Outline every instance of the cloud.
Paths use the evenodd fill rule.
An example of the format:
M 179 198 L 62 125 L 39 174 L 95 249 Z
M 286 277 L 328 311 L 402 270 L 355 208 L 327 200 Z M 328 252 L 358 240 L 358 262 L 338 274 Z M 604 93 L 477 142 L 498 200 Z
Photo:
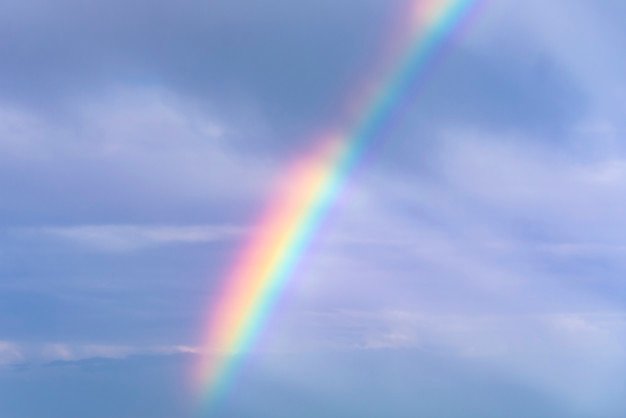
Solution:
M 99 344 L 78 344 L 49 343 L 40 345 L 37 349 L 30 348 L 32 356 L 29 360 L 37 362 L 72 361 L 77 361 L 96 358 L 113 359 L 124 359 L 133 356 L 159 355 L 188 354 L 197 354 L 200 350 L 196 347 L 183 345 L 157 346 L 126 346 Z
M 325 311 L 303 313 L 297 324 L 305 330 L 292 330 L 303 347 L 295 352 L 348 353 L 357 357 L 361 351 L 382 352 L 392 358 L 408 351 L 449 358 L 451 363 L 479 364 L 483 370 L 501 375 L 539 390 L 551 399 L 557 399 L 573 408 L 597 411 L 599 404 L 611 408 L 618 399 L 619 383 L 626 364 L 626 315 L 623 311 L 609 312 L 577 312 L 518 314 L 503 313 L 483 314 L 435 314 L 424 311 L 365 311 Z M 319 328 L 325 328 L 324 340 L 312 340 L 311 335 Z
M 0 341 L 0 366 L 17 363 L 23 361 L 24 357 L 18 345 L 14 343 L 6 341 Z
M 448 130 L 429 155 L 434 162 L 428 174 L 391 172 L 372 165 L 349 185 L 302 262 L 265 333 L 260 349 L 284 351 L 331 350 L 424 350 L 480 363 L 483 367 L 511 377 L 567 404 L 597 413 L 599 405 L 615 405 L 620 378 L 626 359 L 626 326 L 623 297 L 625 273 L 623 223 L 625 177 L 622 168 L 625 154 L 587 136 L 576 137 L 577 147 L 564 148 L 557 143 L 543 143 L 499 132 Z
M 135 356 L 166 356 L 180 354 L 200 354 L 200 348 L 188 345 L 119 345 L 88 343 L 62 342 L 44 342 L 38 343 L 1 341 L 0 346 L 0 366 L 15 366 L 22 365 L 27 366 L 44 365 L 56 362 L 73 362 L 92 359 L 124 359 Z
M 181 5 L 161 0 L 157 5 L 140 1 L 132 5 L 116 0 L 86 9 L 77 1 L 64 1 L 52 8 L 43 2 L 33 0 L 26 6 L 10 1 L 3 4 L 4 15 L 12 18 L 2 26 L 4 35 L 12 38 L 13 42 L 2 45 L 2 55 L 7 58 L 0 66 L 4 94 L 14 100 L 44 106 L 83 97 L 86 92 L 107 90 L 111 82 L 128 81 L 140 84 L 155 84 L 207 102 L 219 98 L 219 109 L 229 108 L 233 100 L 251 103 L 253 108 L 262 109 L 269 118 L 280 122 L 272 129 L 294 132 L 293 125 L 302 126 L 302 120 L 319 120 L 321 115 L 331 116 L 338 110 L 327 107 L 327 103 L 336 99 L 343 86 L 362 76 L 353 72 L 355 62 L 364 68 L 372 53 L 381 49 L 382 38 L 392 22 L 390 18 L 399 6 L 407 3 L 402 0 L 386 2 L 373 1 L 340 3 L 322 0 L 313 6 L 273 0 L 262 6 L 248 1 L 239 2 L 217 1 L 206 3 L 193 0 Z M 247 146 L 261 151 L 260 138 Z M 265 137 L 264 144 L 272 143 L 272 137 Z M 321 25 L 327 29 L 323 32 L 318 30 Z
M 239 132 L 216 119 L 209 111 L 161 88 L 139 88 L 127 86 L 96 97 L 91 97 L 56 116 L 4 102 L 0 108 L 0 162 L 0 184 L 5 192 L 5 204 L 1 209 L 5 224 L 86 223 L 110 224 L 146 222 L 185 224 L 213 222 L 220 212 L 224 218 L 243 209 L 242 202 L 254 204 L 273 181 L 279 163 L 273 159 L 259 160 L 237 150 L 232 140 Z M 34 209 L 38 207 L 47 207 L 45 213 Z
M 273 411 L 270 399 L 308 399 L 313 408 L 336 402 L 347 410 L 311 416 L 392 416 L 379 405 L 363 408 L 356 399 L 383 389 L 389 403 L 402 398 L 406 412 L 415 402 L 414 386 L 426 390 L 442 380 L 463 382 L 442 404 L 484 384 L 492 394 L 516 384 L 510 404 L 532 391 L 533 402 L 558 399 L 558 404 L 587 405 L 596 413 L 602 404 L 615 406 L 625 361 L 624 284 L 626 157 L 624 142 L 620 14 L 578 1 L 534 2 L 500 2 L 488 10 L 432 74 L 419 97 L 357 171 L 327 217 L 282 296 L 252 356 L 277 355 L 263 372 L 250 378 L 265 390 L 230 416 L 248 416 L 259 405 Z M 345 121 L 342 101 L 364 81 L 377 77 L 389 25 L 404 2 L 357 1 L 308 3 L 273 0 L 262 5 L 244 1 L 123 3 L 116 0 L 86 8 L 72 0 L 51 6 L 42 2 L 2 2 L 0 61 L 0 258 L 0 363 L 61 361 L 66 371 L 93 357 L 111 358 L 110 371 L 148 355 L 197 352 L 196 339 L 227 269 L 285 163 L 306 148 L 312 130 Z M 442 355 L 455 371 L 443 367 L 423 381 L 415 379 Z M 141 388 L 160 379 L 124 375 Z M 483 393 L 483 417 L 499 401 Z M 316 385 L 342 395 L 319 393 L 305 383 L 314 374 Z M 71 410 L 71 402 L 59 402 L 65 416 L 88 416 Z M 307 363 L 300 353 L 314 353 L 319 363 Z M 45 380 L 40 388 L 53 389 L 58 376 Z M 164 409 L 152 416 L 184 416 Z M 477 379 L 471 364 L 489 376 Z M 436 408 L 426 409 L 415 415 L 432 416 Z M 513 413 L 537 416 L 522 408 Z
M 245 232 L 245 228 L 230 226 L 198 225 L 192 226 L 161 226 L 139 225 L 84 225 L 80 226 L 58 227 L 46 227 L 34 229 L 28 229 L 18 232 L 29 235 L 47 236 L 72 242 L 98 250 L 113 251 L 130 251 L 155 246 L 177 244 L 194 244 L 216 242 L 235 239 Z
M 543 145 L 529 146 L 522 141 L 486 137 L 473 139 L 465 137 L 459 141 L 451 140 L 445 148 L 442 165 L 447 180 L 457 190 L 484 207 L 484 212 L 497 214 L 499 220 L 513 224 L 524 220 L 545 230 L 545 235 L 536 239 L 544 240 L 543 244 L 572 244 L 605 246 L 619 249 L 624 243 L 622 237 L 616 233 L 615 226 L 622 223 L 621 210 L 626 202 L 622 197 L 626 186 L 626 177 L 622 168 L 625 154 L 613 149 L 606 149 L 602 143 L 595 145 L 591 142 L 581 144 L 582 151 L 565 152 L 561 149 Z

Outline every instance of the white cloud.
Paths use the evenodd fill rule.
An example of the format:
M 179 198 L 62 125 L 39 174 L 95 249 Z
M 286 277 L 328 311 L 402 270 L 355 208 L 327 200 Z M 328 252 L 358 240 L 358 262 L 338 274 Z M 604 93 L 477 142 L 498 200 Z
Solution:
M 55 343 L 45 343 L 39 346 L 31 347 L 31 356 L 30 360 L 47 362 L 60 360 L 63 361 L 73 361 L 94 358 L 103 358 L 120 359 L 135 355 L 166 355 L 183 353 L 186 354 L 197 354 L 199 351 L 197 347 L 185 345 L 169 345 L 141 346 L 119 345 L 95 344 Z
M 445 177 L 457 191 L 473 198 L 488 211 L 497 212 L 499 218 L 515 217 L 543 223 L 557 230 L 563 231 L 566 236 L 602 245 L 624 245 L 621 234 L 617 233 L 624 224 L 623 210 L 626 205 L 626 178 L 624 171 L 625 156 L 614 150 L 604 150 L 601 143 L 594 150 L 593 139 L 583 147 L 589 151 L 583 154 L 573 151 L 569 152 L 550 144 L 540 145 L 535 142 L 521 138 L 470 137 L 466 134 L 458 134 L 448 141 L 443 156 Z
M 198 347 L 187 345 L 123 345 L 101 344 L 85 344 L 62 342 L 23 343 L 0 341 L 0 366 L 8 366 L 18 364 L 40 364 L 57 361 L 75 361 L 96 358 L 121 359 L 136 355 L 161 355 L 184 354 L 198 354 L 200 351 Z
M 30 235 L 42 235 L 69 241 L 95 249 L 109 251 L 129 251 L 154 246 L 173 244 L 194 244 L 223 241 L 233 239 L 245 232 L 245 228 L 226 225 L 202 225 L 180 226 L 148 225 L 78 225 L 80 226 L 32 228 L 18 231 Z
M 17 363 L 23 361 L 23 354 L 18 345 L 12 342 L 0 340 L 0 366 L 4 365 Z

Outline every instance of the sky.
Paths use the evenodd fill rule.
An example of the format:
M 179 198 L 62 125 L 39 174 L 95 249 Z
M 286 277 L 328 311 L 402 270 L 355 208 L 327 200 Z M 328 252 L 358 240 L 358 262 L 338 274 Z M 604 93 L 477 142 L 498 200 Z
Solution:
M 314 147 L 317 133 L 350 122 L 352 101 L 365 86 L 378 84 L 403 32 L 401 13 L 418 0 L 219 0 L 85 1 L 0 0 L 0 414 L 3 418 L 390 417 L 470 418 L 482 417 L 618 418 L 626 408 L 626 239 L 626 142 L 626 55 L 626 6 L 622 0 L 488 0 L 429 72 L 420 88 L 352 174 L 315 234 L 224 399 L 209 413 L 198 404 L 203 390 L 194 378 L 206 353 L 206 323 L 227 273 L 292 162 Z

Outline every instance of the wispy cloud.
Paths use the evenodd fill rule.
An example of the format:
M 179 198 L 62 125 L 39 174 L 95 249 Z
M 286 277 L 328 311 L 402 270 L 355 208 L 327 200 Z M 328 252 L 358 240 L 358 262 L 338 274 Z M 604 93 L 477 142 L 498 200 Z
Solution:
M 0 366 L 4 365 L 17 363 L 23 361 L 24 357 L 19 345 L 12 342 L 0 340 Z
M 232 226 L 201 225 L 185 226 L 141 225 L 83 225 L 79 226 L 30 228 L 17 231 L 23 234 L 44 236 L 67 241 L 94 249 L 108 251 L 129 251 L 156 246 L 176 244 L 195 244 L 225 241 L 233 239 L 245 232 L 247 228 Z
M 75 361 L 95 358 L 122 359 L 139 355 L 199 354 L 201 350 L 197 347 L 189 345 L 125 345 L 103 344 L 87 344 L 64 342 L 23 343 L 7 341 L 0 341 L 0 366 L 6 366 L 22 364 L 43 364 L 58 361 Z

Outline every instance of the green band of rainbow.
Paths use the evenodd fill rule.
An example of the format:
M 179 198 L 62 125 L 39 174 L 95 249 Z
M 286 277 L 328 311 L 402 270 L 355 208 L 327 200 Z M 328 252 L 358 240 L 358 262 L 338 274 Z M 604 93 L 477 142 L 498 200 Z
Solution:
M 251 349 L 287 281 L 291 278 L 295 269 L 323 219 L 353 170 L 373 141 L 380 137 L 398 109 L 411 93 L 437 55 L 461 28 L 476 7 L 478 0 L 414 0 L 410 6 L 415 18 L 412 43 L 390 79 L 362 109 L 359 123 L 348 134 L 324 136 L 318 140 L 319 148 L 297 161 L 286 175 L 284 183 L 261 218 L 257 227 L 225 279 L 223 288 L 212 310 L 206 351 L 211 352 L 201 370 L 204 394 L 213 400 L 225 390 L 242 357 Z

